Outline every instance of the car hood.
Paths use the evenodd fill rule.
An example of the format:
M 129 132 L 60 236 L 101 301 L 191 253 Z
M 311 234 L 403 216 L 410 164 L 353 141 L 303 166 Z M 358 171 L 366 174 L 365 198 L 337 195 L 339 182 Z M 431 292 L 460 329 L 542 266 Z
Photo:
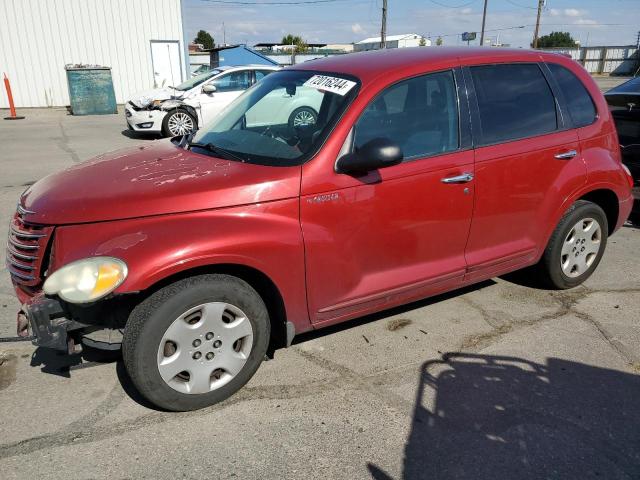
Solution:
M 104 154 L 60 172 L 45 177 L 27 189 L 21 196 L 20 203 L 27 212 L 26 220 L 32 223 L 51 225 L 71 224 L 113 220 L 227 207 L 271 201 L 299 196 L 300 167 L 270 167 L 220 159 L 186 150 L 165 139 L 148 145 L 135 147 Z
M 168 88 L 158 88 L 139 92 L 133 95 L 132 96 L 129 101 L 137 107 L 139 108 L 143 108 L 153 101 L 158 100 L 162 100 L 162 101 L 174 98 L 181 98 L 185 92 Z

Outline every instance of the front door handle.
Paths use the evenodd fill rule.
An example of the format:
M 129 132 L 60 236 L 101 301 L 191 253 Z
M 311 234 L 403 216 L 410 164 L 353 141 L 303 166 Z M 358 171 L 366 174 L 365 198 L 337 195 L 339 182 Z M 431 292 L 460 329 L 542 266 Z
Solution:
M 469 182 L 473 180 L 474 176 L 472 173 L 463 173 L 463 174 L 456 176 L 444 178 L 441 181 L 446 184 L 452 184 L 465 183 Z
M 553 156 L 557 159 L 566 160 L 566 159 L 570 159 L 576 156 L 578 151 L 574 150 L 570 150 L 565 152 L 556 154 Z

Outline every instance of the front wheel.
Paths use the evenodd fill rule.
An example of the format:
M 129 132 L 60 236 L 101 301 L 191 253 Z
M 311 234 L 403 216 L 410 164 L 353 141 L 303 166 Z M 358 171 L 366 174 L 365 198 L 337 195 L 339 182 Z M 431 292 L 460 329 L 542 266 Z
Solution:
M 608 225 L 606 215 L 601 207 L 591 202 L 579 200 L 564 215 L 554 231 L 538 266 L 541 279 L 548 286 L 559 289 L 566 289 L 574 287 L 584 282 L 595 270 L 601 259 L 606 247 L 608 231 Z
M 188 112 L 182 109 L 176 109 L 168 112 L 165 116 L 162 123 L 162 131 L 164 135 L 172 137 L 180 135 L 185 135 L 190 133 L 196 129 L 197 123 L 195 118 Z
M 125 366 L 136 388 L 147 400 L 164 409 L 176 411 L 194 410 L 223 401 L 242 387 L 253 375 L 264 358 L 268 345 L 270 333 L 270 321 L 264 302 L 256 291 L 244 281 L 228 275 L 203 275 L 176 282 L 157 291 L 136 307 L 131 314 L 125 329 L 123 341 L 123 357 Z

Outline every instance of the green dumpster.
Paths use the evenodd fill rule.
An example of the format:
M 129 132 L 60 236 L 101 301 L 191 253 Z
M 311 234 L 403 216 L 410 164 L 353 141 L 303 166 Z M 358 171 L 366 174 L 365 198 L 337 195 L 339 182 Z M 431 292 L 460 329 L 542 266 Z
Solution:
M 72 115 L 86 115 L 117 114 L 117 108 L 110 67 L 97 66 L 75 65 L 66 65 L 66 70 L 71 110 Z

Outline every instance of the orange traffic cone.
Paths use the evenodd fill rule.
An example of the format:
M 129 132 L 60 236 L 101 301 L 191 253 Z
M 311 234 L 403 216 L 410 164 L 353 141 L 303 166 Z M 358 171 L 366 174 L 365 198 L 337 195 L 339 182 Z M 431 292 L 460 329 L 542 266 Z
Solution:
M 6 73 L 4 73 L 4 83 L 7 94 L 10 110 L 10 117 L 4 117 L 5 120 L 15 120 L 24 119 L 24 116 L 17 116 L 12 95 L 10 84 L 8 79 Z

